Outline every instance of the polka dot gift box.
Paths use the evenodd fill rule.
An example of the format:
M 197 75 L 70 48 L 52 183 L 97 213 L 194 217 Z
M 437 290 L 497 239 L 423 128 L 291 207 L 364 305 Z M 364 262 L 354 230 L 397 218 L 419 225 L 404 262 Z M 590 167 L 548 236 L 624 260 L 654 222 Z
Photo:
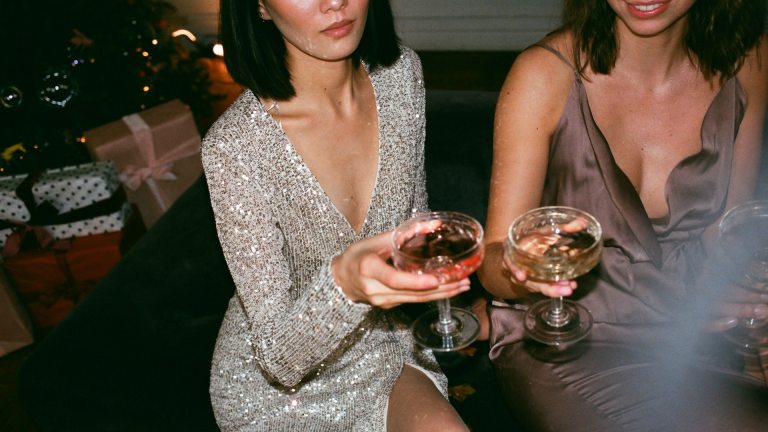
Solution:
M 29 221 L 31 216 L 23 201 L 16 195 L 16 190 L 27 175 L 16 175 L 7 177 L 0 177 L 0 220 L 12 223 L 21 223 Z
M 114 166 L 111 161 L 100 161 L 91 163 L 48 170 L 31 182 L 31 192 L 34 202 L 26 204 L 19 196 L 17 190 L 26 176 L 18 176 L 0 179 L 0 218 L 5 222 L 16 224 L 24 223 L 42 226 L 57 240 L 96 234 L 115 232 L 121 230 L 133 210 L 127 202 Z M 12 232 L 12 228 L 0 229 L 0 246 L 4 245 L 7 238 Z M 39 214 L 39 206 L 44 203 L 54 209 L 46 215 Z
M 32 189 L 36 204 L 46 201 L 50 202 L 61 214 L 80 208 L 111 197 L 121 185 L 112 161 L 99 161 L 92 163 L 47 170 L 34 185 Z

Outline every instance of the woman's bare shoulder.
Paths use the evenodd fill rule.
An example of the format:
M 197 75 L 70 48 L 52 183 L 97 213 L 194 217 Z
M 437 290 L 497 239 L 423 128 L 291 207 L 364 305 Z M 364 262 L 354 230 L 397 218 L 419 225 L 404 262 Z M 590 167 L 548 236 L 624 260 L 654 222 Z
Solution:
M 520 74 L 526 77 L 547 83 L 553 80 L 571 82 L 574 77 L 574 72 L 570 37 L 566 34 L 558 33 L 549 36 L 523 50 L 517 57 L 510 72 Z
M 569 44 L 566 35 L 556 34 L 548 37 L 522 51 L 515 60 L 510 70 L 502 90 L 502 95 L 512 93 L 519 95 L 526 94 L 540 101 L 558 99 L 564 99 L 571 87 L 575 78 L 575 71 L 572 66 Z M 553 53 L 550 49 L 557 51 L 560 55 Z

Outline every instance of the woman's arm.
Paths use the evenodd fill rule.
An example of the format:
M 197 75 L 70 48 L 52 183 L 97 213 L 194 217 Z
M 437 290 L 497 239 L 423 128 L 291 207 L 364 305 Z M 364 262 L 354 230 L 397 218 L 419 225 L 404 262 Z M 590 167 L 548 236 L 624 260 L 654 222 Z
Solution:
M 768 108 L 768 37 L 763 36 L 758 46 L 752 50 L 738 74 L 738 78 L 746 93 L 747 99 L 747 107 L 734 145 L 733 158 L 726 210 L 753 198 L 757 181 L 766 181 L 766 173 L 759 173 L 761 156 L 765 133 L 766 112 Z M 759 293 L 732 287 L 724 301 L 715 304 L 714 314 L 721 318 L 712 325 L 713 329 L 725 329 L 734 324 L 733 318 L 768 318 L 768 303 Z M 706 249 L 711 250 L 717 235 L 719 220 L 707 229 L 704 238 Z
M 568 95 L 574 81 L 574 72 L 553 54 L 540 47 L 534 47 L 521 53 L 513 65 L 501 90 L 495 116 L 493 157 L 488 214 L 486 225 L 486 258 L 478 274 L 482 284 L 494 296 L 502 298 L 514 298 L 527 294 L 535 283 L 529 282 L 527 288 L 512 282 L 510 272 L 503 263 L 503 246 L 509 225 L 515 217 L 528 210 L 539 206 L 547 170 L 550 140 L 560 119 Z M 568 295 L 572 292 L 568 284 L 536 284 L 534 289 L 549 295 Z M 561 48 L 560 52 L 569 52 Z
M 737 76 L 746 93 L 747 103 L 746 110 L 734 144 L 732 165 L 726 204 L 725 208 L 729 209 L 753 198 L 759 174 L 761 151 L 763 145 L 764 129 L 768 99 L 768 37 L 764 36 L 756 48 L 751 51 Z M 712 245 L 717 233 L 718 221 L 708 227 L 704 237 L 707 250 L 711 250 Z
M 426 186 L 425 157 L 425 147 L 426 127 L 425 108 L 426 104 L 425 89 L 423 81 L 423 77 L 422 66 L 419 58 L 414 52 L 409 49 L 404 49 L 404 53 L 412 67 L 413 74 L 410 78 L 412 90 L 411 94 L 413 111 L 410 115 L 414 122 L 413 129 L 413 133 L 415 141 L 418 171 L 415 179 L 414 202 L 412 208 L 412 213 L 428 211 L 428 198 Z
M 236 296 L 245 311 L 247 321 L 242 324 L 248 328 L 250 335 L 248 342 L 252 347 L 254 359 L 271 378 L 285 386 L 293 386 L 318 366 L 363 319 L 371 306 L 349 302 L 336 286 L 330 271 L 330 257 L 325 261 L 304 287 L 293 286 L 288 263 L 283 253 L 284 237 L 272 213 L 264 190 L 260 188 L 259 179 L 252 178 L 247 167 L 254 162 L 241 157 L 233 147 L 228 146 L 239 138 L 219 133 L 215 138 L 207 137 L 203 147 L 203 160 L 220 242 L 236 287 Z
M 730 208 L 736 205 L 753 198 L 759 174 L 761 151 L 764 141 L 766 114 L 768 102 L 768 37 L 764 36 L 757 47 L 752 50 L 738 74 L 738 78 L 746 92 L 747 100 L 747 107 L 734 146 L 733 161 L 726 208 Z

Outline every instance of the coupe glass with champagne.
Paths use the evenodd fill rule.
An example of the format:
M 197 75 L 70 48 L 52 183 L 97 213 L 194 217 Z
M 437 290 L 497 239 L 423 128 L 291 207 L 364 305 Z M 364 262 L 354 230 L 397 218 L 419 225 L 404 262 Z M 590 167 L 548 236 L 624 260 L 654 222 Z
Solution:
M 768 199 L 744 203 L 731 209 L 723 216 L 718 228 L 718 244 L 722 256 L 723 264 L 727 266 L 727 274 L 734 283 L 753 291 L 768 295 Z M 768 348 L 768 320 L 753 317 L 740 320 L 740 325 L 726 333 L 726 336 L 744 350 L 750 351 Z
M 549 282 L 574 279 L 588 272 L 599 262 L 602 250 L 602 227 L 593 216 L 586 212 L 574 208 L 561 206 L 550 206 L 533 209 L 519 216 L 510 225 L 504 250 L 508 258 L 527 274 L 528 279 Z M 572 301 L 565 300 L 561 297 L 554 297 L 533 303 L 527 310 L 524 321 L 525 330 L 529 337 L 546 345 L 559 346 L 577 342 L 589 334 L 593 320 L 591 313 L 584 307 Z
M 398 226 L 393 233 L 391 240 L 391 255 L 393 263 L 398 269 L 419 274 L 433 274 L 442 285 L 466 278 L 481 265 L 484 256 L 483 229 L 480 223 L 470 216 L 456 212 L 441 211 L 418 214 Z M 413 322 L 412 329 L 416 342 L 425 348 L 440 352 L 447 352 L 461 349 L 472 343 L 478 335 L 480 326 L 477 318 L 471 311 L 450 306 L 450 299 L 437 300 L 437 311 L 431 310 L 424 313 Z

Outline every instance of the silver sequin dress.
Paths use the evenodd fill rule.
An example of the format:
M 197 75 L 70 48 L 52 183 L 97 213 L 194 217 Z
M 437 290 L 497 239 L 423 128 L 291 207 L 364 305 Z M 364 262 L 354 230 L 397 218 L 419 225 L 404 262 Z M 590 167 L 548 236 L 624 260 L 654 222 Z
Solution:
M 420 350 L 414 343 L 406 321 L 400 313 L 348 302 L 330 275 L 330 260 L 355 241 L 392 229 L 415 211 L 427 210 L 424 170 L 424 94 L 421 65 L 415 52 L 403 47 L 399 60 L 389 68 L 381 68 L 369 74 L 376 97 L 379 127 L 379 166 L 372 199 L 361 233 L 356 233 L 335 207 L 276 122 L 250 91 L 245 91 L 209 131 L 203 143 L 203 160 L 221 245 L 236 286 L 217 339 L 211 372 L 210 395 L 218 424 L 224 430 L 293 431 L 385 431 L 388 396 L 405 362 L 422 370 L 446 393 L 446 380 L 430 352 Z

